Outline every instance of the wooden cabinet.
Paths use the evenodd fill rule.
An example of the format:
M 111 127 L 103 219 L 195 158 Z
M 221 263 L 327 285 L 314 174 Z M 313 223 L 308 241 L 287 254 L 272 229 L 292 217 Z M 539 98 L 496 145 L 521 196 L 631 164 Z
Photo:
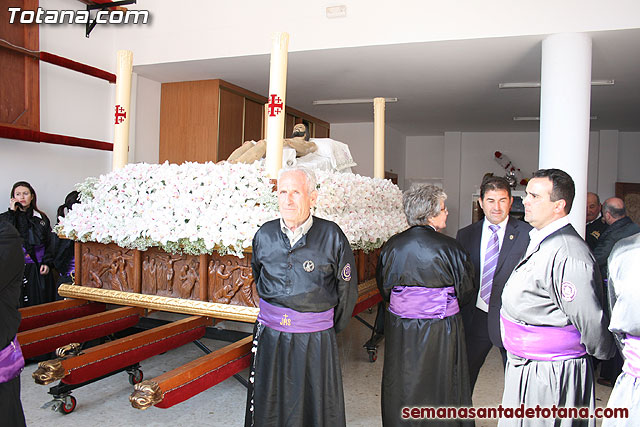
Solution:
M 222 80 L 216 79 L 199 81 L 167 83 L 162 84 L 161 103 L 159 159 L 161 163 L 167 160 L 171 163 L 215 161 L 226 159 L 231 153 L 245 141 L 252 140 L 256 141 L 264 138 L 264 106 L 267 102 L 267 98 Z M 330 127 L 328 123 L 286 106 L 285 115 L 285 137 L 290 136 L 296 123 L 304 123 L 308 126 L 312 137 L 328 137 Z

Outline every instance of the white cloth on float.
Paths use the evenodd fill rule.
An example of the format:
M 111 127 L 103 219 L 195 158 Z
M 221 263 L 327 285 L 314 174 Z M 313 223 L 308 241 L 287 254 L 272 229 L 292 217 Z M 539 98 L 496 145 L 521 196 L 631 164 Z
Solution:
M 309 139 L 316 144 L 317 150 L 314 154 L 330 161 L 331 170 L 351 173 L 351 167 L 358 165 L 354 161 L 350 152 L 348 145 L 342 142 L 329 138 L 313 138 Z

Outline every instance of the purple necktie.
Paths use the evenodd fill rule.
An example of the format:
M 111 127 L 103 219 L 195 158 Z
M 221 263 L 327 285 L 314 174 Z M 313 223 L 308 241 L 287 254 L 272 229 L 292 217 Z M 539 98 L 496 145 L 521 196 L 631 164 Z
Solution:
M 489 225 L 490 230 L 493 232 L 489 239 L 486 250 L 484 264 L 483 273 L 481 283 L 480 296 L 485 303 L 489 305 L 492 284 L 494 275 L 496 268 L 499 255 L 499 242 L 497 232 L 500 228 L 498 225 Z

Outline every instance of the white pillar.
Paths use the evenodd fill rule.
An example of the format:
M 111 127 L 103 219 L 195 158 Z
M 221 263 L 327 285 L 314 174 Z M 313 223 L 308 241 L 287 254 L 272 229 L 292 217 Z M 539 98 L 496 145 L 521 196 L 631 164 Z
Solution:
M 385 175 L 385 151 L 385 98 L 379 97 L 374 98 L 374 178 L 384 179 Z
M 576 193 L 569 219 L 576 230 L 584 236 L 584 226 L 586 219 L 586 202 L 588 155 L 590 119 L 591 68 L 592 42 L 587 34 L 565 33 L 550 36 L 543 41 L 542 48 L 539 166 L 541 169 L 554 168 L 562 169 L 572 177 L 575 183 Z
M 130 107 L 131 97 L 132 63 L 132 52 L 127 50 L 119 50 L 117 53 L 116 76 L 115 119 L 114 142 L 112 162 L 112 169 L 116 170 L 125 166 L 128 160 L 129 142 Z
M 272 34 L 272 44 L 270 68 L 268 115 L 266 134 L 266 140 L 267 146 L 266 150 L 265 167 L 271 179 L 276 179 L 278 172 L 282 166 L 283 138 L 285 127 L 285 110 L 288 52 L 289 34 L 285 32 Z

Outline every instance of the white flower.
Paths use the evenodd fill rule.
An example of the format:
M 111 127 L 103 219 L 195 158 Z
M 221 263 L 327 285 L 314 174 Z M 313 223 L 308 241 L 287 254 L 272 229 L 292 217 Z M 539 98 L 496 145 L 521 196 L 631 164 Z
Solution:
M 229 253 L 241 256 L 243 249 L 249 248 L 255 233 L 263 223 L 279 217 L 277 199 L 264 168 L 258 163 L 251 165 L 207 162 L 203 164 L 187 162 L 181 165 L 165 163 L 161 165 L 137 163 L 97 178 L 90 178 L 76 187 L 81 193 L 82 203 L 76 205 L 59 223 L 57 231 L 69 237 L 84 241 L 107 243 L 113 242 L 123 247 L 142 249 L 158 245 L 169 252 L 210 253 L 215 250 L 224 255 Z M 348 174 L 317 171 L 319 190 L 318 202 L 314 214 L 337 223 L 345 233 L 354 249 L 372 250 L 378 247 L 391 236 L 408 228 L 402 209 L 402 195 L 398 187 L 389 181 Z

